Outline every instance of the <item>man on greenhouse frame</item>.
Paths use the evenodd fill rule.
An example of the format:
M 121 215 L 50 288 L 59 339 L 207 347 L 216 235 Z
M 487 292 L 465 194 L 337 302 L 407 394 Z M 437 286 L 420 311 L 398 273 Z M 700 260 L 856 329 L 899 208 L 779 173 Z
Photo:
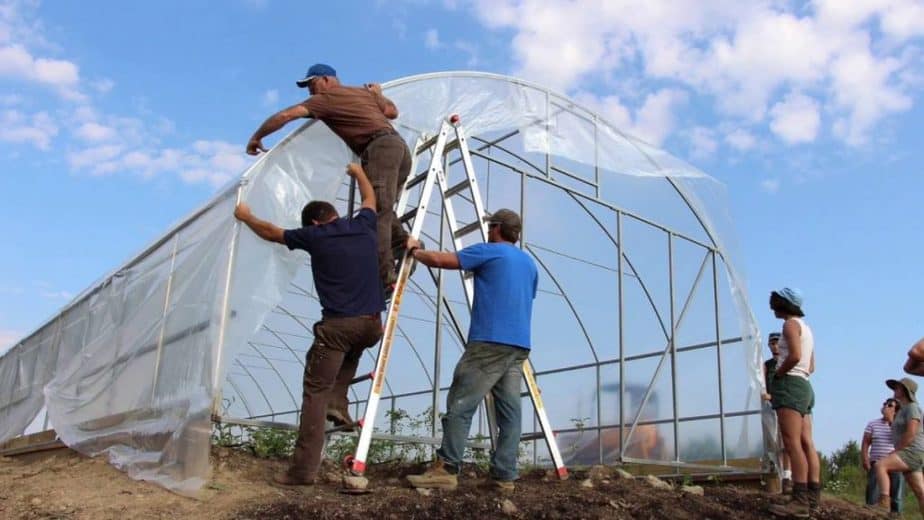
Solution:
M 358 182 L 363 205 L 355 218 L 342 218 L 328 201 L 311 201 L 302 209 L 302 228 L 285 230 L 254 216 L 248 206 L 242 202 L 235 208 L 234 216 L 265 240 L 286 245 L 290 250 L 301 249 L 311 254 L 312 274 L 322 309 L 322 318 L 313 327 L 314 341 L 306 356 L 301 411 L 298 434 L 291 464 L 288 470 L 274 477 L 274 483 L 287 486 L 311 485 L 315 482 L 320 466 L 325 434 L 325 416 L 332 414 L 328 406 L 334 398 L 333 408 L 346 417 L 345 398 L 348 386 L 355 374 L 362 352 L 377 343 L 382 335 L 381 313 L 384 309 L 384 296 L 377 276 L 375 192 L 359 164 L 350 164 L 346 171 Z
M 379 275 L 383 286 L 390 295 L 397 278 L 394 249 L 403 250 L 408 235 L 395 215 L 394 206 L 411 169 L 411 154 L 406 144 L 389 121 L 398 118 L 398 110 L 395 104 L 383 95 L 380 84 L 371 83 L 358 88 L 341 84 L 334 69 L 326 64 L 315 64 L 309 68 L 304 78 L 295 82 L 299 88 L 308 88 L 311 97 L 304 101 L 282 110 L 271 116 L 254 132 L 247 145 L 246 152 L 252 156 L 266 151 L 262 144 L 262 139 L 280 129 L 289 122 L 301 118 L 313 118 L 321 120 L 357 154 L 375 192 L 377 203 L 377 220 Z

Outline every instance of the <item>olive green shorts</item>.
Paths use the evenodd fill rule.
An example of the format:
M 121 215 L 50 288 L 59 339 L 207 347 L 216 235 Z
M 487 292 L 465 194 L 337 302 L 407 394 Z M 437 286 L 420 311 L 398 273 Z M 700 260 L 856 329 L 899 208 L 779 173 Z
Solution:
M 909 471 L 922 471 L 924 468 L 924 452 L 919 451 L 908 448 L 905 448 L 896 452 L 899 458 L 909 467 Z
M 801 377 L 790 375 L 774 376 L 771 381 L 770 391 L 772 408 L 775 410 L 782 408 L 788 408 L 797 411 L 803 416 L 811 414 L 815 403 L 815 397 L 811 384 L 808 380 Z

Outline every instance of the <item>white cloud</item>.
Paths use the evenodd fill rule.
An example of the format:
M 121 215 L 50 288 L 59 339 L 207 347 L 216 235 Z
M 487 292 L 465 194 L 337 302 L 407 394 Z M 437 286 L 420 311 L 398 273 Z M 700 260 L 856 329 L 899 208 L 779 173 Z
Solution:
M 76 99 L 81 96 L 76 89 L 79 79 L 79 70 L 76 64 L 69 61 L 43 58 L 34 58 L 32 54 L 20 45 L 8 45 L 0 48 L 0 76 L 48 85 L 57 90 L 61 96 L 67 99 Z
M 601 114 L 604 118 L 618 129 L 652 144 L 660 145 L 663 141 L 674 129 L 676 125 L 675 113 L 678 106 L 684 104 L 687 100 L 687 95 L 682 91 L 674 89 L 663 89 L 648 95 L 636 110 L 634 116 L 618 96 L 607 96 L 599 98 L 588 92 L 581 92 L 575 95 L 576 101 Z
M 647 96 L 644 103 L 637 113 L 635 128 L 638 136 L 654 144 L 661 144 L 664 140 L 674 129 L 676 125 L 675 111 L 678 105 L 684 104 L 687 100 L 687 95 L 682 91 L 674 89 L 663 89 Z
M 72 169 L 79 170 L 85 169 L 94 174 L 101 174 L 108 173 L 104 165 L 119 156 L 122 151 L 122 146 L 109 144 L 96 146 L 68 153 L 67 158 L 69 164 Z
M 739 128 L 734 130 L 725 136 L 725 142 L 727 143 L 733 148 L 740 151 L 746 151 L 754 148 L 757 143 L 757 141 L 753 134 L 745 130 Z
M 95 142 L 112 140 L 115 136 L 115 132 L 112 128 L 93 122 L 86 122 L 75 130 L 75 134 L 80 138 L 86 141 Z
M 762 181 L 761 180 L 760 185 L 761 189 L 767 193 L 774 194 L 778 192 L 780 187 L 780 181 L 777 179 L 766 179 Z
M 784 100 L 774 105 L 770 112 L 771 118 L 770 129 L 779 137 L 789 144 L 812 142 L 816 139 L 820 124 L 820 115 L 818 103 L 814 99 L 799 93 L 790 93 Z
M 641 84 L 640 95 L 665 88 L 665 80 L 712 101 L 714 111 L 732 116 L 755 129 L 767 124 L 768 109 L 779 104 L 782 93 L 796 91 L 829 94 L 834 101 L 822 100 L 818 107 L 828 112 L 824 121 L 836 121 L 835 133 L 851 145 L 863 143 L 865 136 L 882 118 L 909 108 L 911 88 L 903 79 L 920 61 L 902 58 L 912 38 L 924 35 L 924 5 L 918 0 L 815 0 L 806 5 L 772 0 L 647 0 L 469 0 L 466 4 L 486 28 L 513 33 L 510 45 L 514 62 L 512 73 L 565 92 L 586 91 L 588 83 Z M 794 143 L 805 139 L 801 134 Z
M 74 170 L 87 172 L 93 175 L 108 175 L 118 173 L 133 173 L 145 178 L 166 174 L 174 174 L 183 181 L 189 183 L 207 183 L 215 187 L 221 186 L 237 176 L 245 170 L 251 161 L 240 145 L 214 140 L 199 140 L 184 149 L 147 147 L 128 150 L 116 145 L 106 145 L 96 146 L 73 152 L 68 155 L 69 164 Z
M 103 78 L 95 81 L 90 82 L 90 86 L 99 94 L 105 94 L 109 92 L 114 88 L 115 84 L 113 80 L 107 78 Z
M 891 80 L 901 67 L 899 60 L 894 58 L 878 59 L 871 55 L 868 49 L 860 49 L 855 52 L 842 56 L 835 61 L 832 69 L 834 93 L 834 102 L 847 113 L 835 123 L 835 133 L 849 143 L 857 145 L 866 143 L 869 130 L 885 115 L 906 110 L 912 106 L 911 98 Z
M 698 126 L 693 128 L 690 135 L 691 155 L 694 159 L 704 159 L 712 156 L 718 148 L 718 144 L 715 138 L 715 132 L 708 128 Z
M 78 65 L 71 61 L 40 56 L 29 47 L 59 51 L 43 39 L 41 22 L 29 18 L 32 4 L 0 4 L 0 77 L 47 85 L 62 99 L 75 102 L 56 111 L 57 120 L 71 139 L 66 147 L 65 160 L 73 171 L 98 176 L 126 173 L 147 177 L 158 175 L 174 175 L 187 182 L 206 182 L 216 185 L 222 184 L 242 172 L 250 162 L 241 146 L 214 140 L 198 140 L 185 147 L 172 147 L 163 144 L 164 138 L 175 131 L 175 123 L 140 106 L 137 110 L 139 118 L 101 111 L 94 103 L 90 95 L 104 95 L 115 86 L 108 77 L 91 81 L 81 80 Z M 43 150 L 50 149 L 53 138 L 59 133 L 59 126 L 46 111 L 28 114 L 17 109 L 0 110 L 0 141 L 29 144 Z M 68 298 L 71 294 L 42 285 L 41 295 L 57 298 Z M 13 93 L 0 97 L 2 105 L 22 105 L 22 98 Z M 268 90 L 264 100 L 274 103 L 278 101 L 278 92 Z M 249 5 L 258 8 L 266 7 L 266 2 L 248 0 Z
M 279 95 L 278 90 L 274 89 L 270 89 L 265 92 L 263 96 L 263 102 L 264 106 L 269 106 L 271 107 L 277 105 L 279 100 Z
M 434 28 L 430 28 L 425 32 L 424 37 L 424 45 L 427 49 L 431 50 L 435 50 L 441 47 L 438 30 Z
M 49 150 L 52 138 L 58 134 L 58 128 L 46 111 L 39 112 L 29 116 L 15 110 L 6 110 L 0 114 L 0 140 L 11 143 L 27 143 L 41 150 Z

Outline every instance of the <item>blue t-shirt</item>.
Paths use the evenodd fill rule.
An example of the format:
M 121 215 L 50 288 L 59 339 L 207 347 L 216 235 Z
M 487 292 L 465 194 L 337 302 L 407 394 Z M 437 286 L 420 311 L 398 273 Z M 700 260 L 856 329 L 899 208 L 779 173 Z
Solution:
M 368 208 L 362 208 L 354 219 L 339 218 L 327 224 L 299 228 L 284 231 L 284 241 L 290 250 L 299 249 L 307 251 L 311 256 L 312 272 L 324 317 L 351 317 L 381 313 L 385 305 L 382 285 L 378 274 L 376 214 Z
M 465 248 L 457 253 L 461 268 L 474 274 L 474 299 L 468 340 L 494 342 L 529 349 L 531 345 L 531 323 L 532 305 L 537 289 L 538 273 L 534 260 L 514 245 L 507 243 L 482 243 Z

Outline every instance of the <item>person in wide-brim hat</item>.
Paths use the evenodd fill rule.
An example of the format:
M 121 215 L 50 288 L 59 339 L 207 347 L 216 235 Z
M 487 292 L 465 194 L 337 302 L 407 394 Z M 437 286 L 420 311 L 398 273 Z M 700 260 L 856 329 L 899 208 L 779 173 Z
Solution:
M 803 297 L 797 289 L 786 287 L 771 292 L 769 305 L 776 318 L 784 320 L 778 345 L 779 363 L 769 378 L 771 405 L 776 415 L 785 450 L 790 460 L 792 475 L 792 501 L 787 504 L 773 505 L 770 510 L 775 516 L 804 517 L 819 506 L 821 493 L 820 474 L 820 460 L 813 442 L 811 417 L 815 403 L 815 396 L 809 377 L 814 371 L 814 340 L 812 330 L 803 319 Z
M 885 510 L 889 510 L 891 497 L 882 491 L 889 490 L 889 472 L 902 472 L 918 501 L 919 507 L 924 512 L 924 475 L 920 472 L 924 466 L 924 428 L 922 428 L 922 411 L 917 402 L 916 393 L 919 385 L 909 377 L 899 379 L 889 379 L 884 383 L 894 392 L 894 398 L 902 405 L 892 422 L 892 434 L 895 451 L 877 463 L 874 467 L 880 493 L 877 506 Z

